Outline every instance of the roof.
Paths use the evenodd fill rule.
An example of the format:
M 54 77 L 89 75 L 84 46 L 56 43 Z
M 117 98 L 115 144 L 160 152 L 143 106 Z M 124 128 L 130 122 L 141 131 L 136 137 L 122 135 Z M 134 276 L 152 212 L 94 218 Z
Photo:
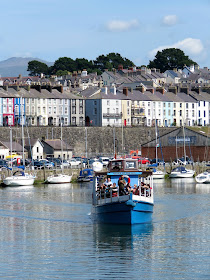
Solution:
M 42 140 L 42 143 L 45 144 L 45 143 L 50 146 L 55 150 L 59 150 L 60 151 L 62 146 L 60 145 L 63 143 L 63 149 L 66 150 L 73 150 L 72 147 L 62 140 L 62 142 L 61 144 L 61 140 L 59 139 L 45 139 L 47 140 Z

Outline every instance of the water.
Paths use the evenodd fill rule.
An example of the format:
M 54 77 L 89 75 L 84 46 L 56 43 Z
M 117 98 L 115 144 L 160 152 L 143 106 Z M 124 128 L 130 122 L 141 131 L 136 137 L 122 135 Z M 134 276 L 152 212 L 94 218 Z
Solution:
M 194 179 L 174 179 L 168 181 L 156 180 L 154 189 L 155 193 L 155 204 L 153 216 L 153 222 L 149 224 L 133 226 L 117 226 L 93 224 L 90 217 L 91 205 L 91 184 L 87 183 L 83 184 L 49 185 L 43 185 L 32 187 L 0 188 L 0 279 L 28 279 L 32 280 L 43 279 L 186 279 L 210 279 L 210 185 L 196 185 Z

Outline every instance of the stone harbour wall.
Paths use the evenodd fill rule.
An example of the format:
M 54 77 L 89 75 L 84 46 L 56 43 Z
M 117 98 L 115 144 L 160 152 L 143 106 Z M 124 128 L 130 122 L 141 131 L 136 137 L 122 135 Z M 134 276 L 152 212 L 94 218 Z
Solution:
M 98 154 L 105 155 L 113 155 L 114 151 L 114 134 L 115 136 L 115 152 L 120 154 L 125 152 L 129 153 L 130 150 L 140 150 L 142 144 L 155 138 L 155 127 L 124 127 L 123 129 L 120 127 L 115 128 L 111 127 L 63 127 L 63 140 L 70 145 L 73 149 L 73 154 L 77 156 L 86 156 L 86 140 L 87 142 L 87 153 L 88 157 L 93 156 Z M 25 137 L 29 137 L 32 139 L 36 138 L 43 139 L 59 139 L 61 136 L 61 127 L 25 127 L 24 130 Z M 9 127 L 0 127 L 0 141 L 2 140 L 9 141 L 9 135 L 10 131 Z M 12 128 L 13 141 L 20 138 L 21 134 L 21 127 Z M 176 128 L 159 128 L 159 134 L 162 135 L 175 129 Z

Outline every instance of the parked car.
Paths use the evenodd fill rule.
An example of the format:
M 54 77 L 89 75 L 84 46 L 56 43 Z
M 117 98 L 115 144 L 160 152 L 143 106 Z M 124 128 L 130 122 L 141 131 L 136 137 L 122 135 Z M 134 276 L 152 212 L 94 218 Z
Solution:
M 44 163 L 39 161 L 40 160 L 34 160 L 33 165 L 35 169 L 43 169 L 44 167 Z
M 45 168 L 53 169 L 55 165 L 54 163 L 50 161 L 45 159 L 41 159 L 40 162 L 42 162 Z
M 6 160 L 0 159 L 0 168 L 7 168 L 8 166 L 8 162 Z
M 67 160 L 63 160 L 62 165 L 65 169 L 66 168 L 70 167 L 70 165 L 68 161 Z
M 81 165 L 81 161 L 74 158 L 72 158 L 68 160 L 68 162 L 71 168 L 72 167 L 79 167 Z

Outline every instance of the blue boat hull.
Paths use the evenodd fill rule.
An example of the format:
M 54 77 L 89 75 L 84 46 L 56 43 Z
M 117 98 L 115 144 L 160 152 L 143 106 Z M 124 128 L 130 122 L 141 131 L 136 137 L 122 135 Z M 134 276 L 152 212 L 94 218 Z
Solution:
M 153 206 L 154 205 L 150 203 L 140 202 L 131 201 L 136 204 L 135 205 L 134 207 L 126 204 L 128 202 L 119 202 L 113 203 L 94 206 L 93 207 L 92 214 L 93 218 L 96 222 L 114 224 L 133 224 L 148 223 L 152 221 Z

